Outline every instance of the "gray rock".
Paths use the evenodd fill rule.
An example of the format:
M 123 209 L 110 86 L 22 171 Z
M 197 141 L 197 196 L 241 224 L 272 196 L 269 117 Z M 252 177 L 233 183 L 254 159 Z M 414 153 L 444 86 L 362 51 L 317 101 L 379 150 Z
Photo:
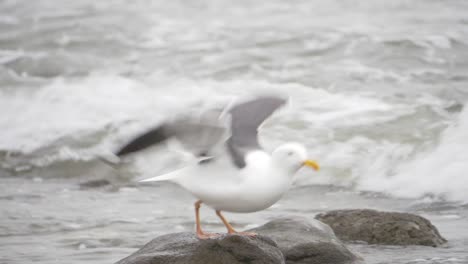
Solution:
M 250 230 L 257 233 L 271 238 L 276 241 L 284 256 L 287 264 L 330 264 L 353 263 L 361 263 L 362 259 L 346 248 L 344 244 L 335 236 L 332 229 L 328 226 L 316 220 L 311 221 L 301 217 L 296 217 L 292 218 L 282 218 L 271 221 L 260 227 Z
M 92 180 L 85 182 L 79 184 L 80 188 L 81 189 L 85 189 L 98 188 L 106 186 L 111 185 L 111 183 L 109 180 L 103 179 L 98 179 L 96 180 Z
M 161 264 L 165 263 L 178 264 L 238 264 L 242 263 L 261 264 L 269 264 L 284 263 L 284 257 L 274 241 L 264 236 L 258 236 L 253 238 L 239 235 L 224 235 L 218 238 L 203 240 L 197 239 L 194 233 L 177 233 L 161 236 L 156 238 L 128 257 L 119 261 L 115 264 Z
M 344 241 L 364 241 L 370 244 L 403 245 L 418 245 L 438 247 L 448 241 L 442 237 L 435 226 L 434 226 L 425 218 L 413 214 L 393 212 L 380 212 L 375 210 L 361 209 L 355 210 L 339 210 L 331 211 L 317 215 L 317 219 L 329 225 L 334 231 L 337 236 Z
M 219 264 L 244 263 L 259 264 L 264 263 L 273 264 L 277 263 L 298 264 L 352 264 L 361 263 L 362 259 L 349 250 L 345 246 L 334 234 L 332 229 L 326 225 L 316 220 L 310 220 L 295 217 L 277 219 L 255 229 L 249 230 L 259 234 L 255 237 L 251 237 L 236 235 L 224 235 L 218 238 L 203 240 L 197 239 L 194 233 L 179 233 L 162 236 L 155 239 L 133 254 L 116 264 L 157 264 L 161 263 L 186 264 Z

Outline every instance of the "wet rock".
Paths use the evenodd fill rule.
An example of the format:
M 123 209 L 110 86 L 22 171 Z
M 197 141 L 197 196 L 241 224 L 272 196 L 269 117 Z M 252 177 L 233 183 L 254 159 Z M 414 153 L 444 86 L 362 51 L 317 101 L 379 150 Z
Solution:
M 260 227 L 250 230 L 257 233 L 271 238 L 277 243 L 285 258 L 287 264 L 330 264 L 353 263 L 361 263 L 362 259 L 349 250 L 335 235 L 332 229 L 328 226 L 318 221 L 310 220 L 300 217 L 282 218 L 271 221 Z
M 339 238 L 345 241 L 364 241 L 370 244 L 403 245 L 418 245 L 438 247 L 448 241 L 442 237 L 435 226 L 432 225 L 429 220 L 417 215 L 407 213 L 389 212 L 382 212 L 374 210 L 364 209 L 357 209 L 355 210 L 339 210 L 331 211 L 317 215 L 316 219 L 328 224 Z
M 218 238 L 203 240 L 199 240 L 194 233 L 176 233 L 166 235 L 156 238 L 128 257 L 119 261 L 115 264 L 157 264 L 161 263 L 182 264 L 238 264 L 242 263 L 263 264 L 269 264 L 284 263 L 284 259 L 282 254 L 275 242 L 268 238 L 263 236 L 251 237 L 236 235 L 224 235 Z
M 98 179 L 96 180 L 92 180 L 85 182 L 79 184 L 80 188 L 81 189 L 85 189 L 98 188 L 106 186 L 111 185 L 111 183 L 109 180 L 103 179 Z
M 164 235 L 155 239 L 136 252 L 115 264 L 149 264 L 170 263 L 177 264 L 181 263 L 188 264 L 219 264 L 244 263 L 259 264 L 264 263 L 273 264 L 277 263 L 298 264 L 351 264 L 362 263 L 362 260 L 345 247 L 336 237 L 330 227 L 316 220 L 309 221 L 304 218 L 284 218 L 271 221 L 264 225 L 251 230 L 259 234 L 255 237 L 251 237 L 236 235 L 224 235 L 218 238 L 203 240 L 197 239 L 194 233 L 180 233 Z

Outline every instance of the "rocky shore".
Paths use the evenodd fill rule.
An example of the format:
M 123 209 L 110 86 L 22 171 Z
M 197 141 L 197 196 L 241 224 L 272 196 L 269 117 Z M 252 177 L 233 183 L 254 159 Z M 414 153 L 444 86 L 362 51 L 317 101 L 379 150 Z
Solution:
M 157 237 L 129 256 L 117 262 L 116 264 L 152 264 L 167 263 L 180 264 L 184 263 L 191 264 L 239 264 L 243 263 L 268 264 L 279 263 L 296 264 L 356 264 L 365 262 L 357 253 L 353 252 L 341 241 L 364 241 L 368 243 L 403 245 L 409 245 L 413 244 L 431 246 L 439 246 L 446 242 L 436 229 L 428 220 L 416 215 L 368 210 L 338 210 L 316 215 L 317 220 L 312 220 L 301 217 L 279 218 L 271 221 L 259 227 L 249 230 L 258 234 L 254 237 L 224 234 L 212 239 L 200 240 L 191 232 L 169 234 Z

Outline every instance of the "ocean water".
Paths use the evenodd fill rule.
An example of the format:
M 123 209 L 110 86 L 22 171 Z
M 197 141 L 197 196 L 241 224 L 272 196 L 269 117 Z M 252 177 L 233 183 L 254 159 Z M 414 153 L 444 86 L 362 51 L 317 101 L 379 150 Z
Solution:
M 238 229 L 259 225 L 277 216 L 296 215 L 311 217 L 325 210 L 344 208 L 369 208 L 417 213 L 429 218 L 449 241 L 446 247 L 438 248 L 349 245 L 370 263 L 435 263 L 468 264 L 468 82 L 468 2 L 459 0 L 432 0 L 237 1 L 215 0 L 178 1 L 140 0 L 135 1 L 1 0 L 0 8 L 0 263 L 113 263 L 159 234 L 193 230 L 193 198 L 178 187 L 164 183 L 143 185 L 135 183 L 135 179 L 161 174 L 178 165 L 178 157 L 160 148 L 128 159 L 124 165 L 113 168 L 99 161 L 137 133 L 174 114 L 241 97 L 270 92 L 289 96 L 291 103 L 268 120 L 260 134 L 263 145 L 269 150 L 288 140 L 306 144 L 310 157 L 320 161 L 322 169 L 318 174 L 300 170 L 294 187 L 278 204 L 265 211 L 251 214 L 227 214 Z M 204 209 L 203 220 L 209 229 L 222 232 L 222 226 L 210 210 Z M 111 184 L 97 188 L 89 188 L 79 184 L 104 178 Z

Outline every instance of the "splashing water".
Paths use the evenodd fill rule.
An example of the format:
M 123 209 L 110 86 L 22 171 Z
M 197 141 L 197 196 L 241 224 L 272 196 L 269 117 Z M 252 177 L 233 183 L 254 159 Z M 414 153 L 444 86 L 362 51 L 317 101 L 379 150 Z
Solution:
M 440 196 L 446 199 L 453 200 L 468 201 L 468 185 L 467 180 L 468 162 L 468 150 L 466 147 L 468 144 L 468 109 L 464 109 L 460 114 L 457 121 L 446 129 L 441 135 L 436 146 L 427 151 L 418 154 L 407 162 L 397 167 L 393 175 L 384 177 L 377 175 L 373 175 L 378 179 L 372 179 L 366 178 L 362 180 L 361 187 L 366 189 L 384 191 L 396 195 L 406 197 L 415 198 L 427 195 L 431 195 Z

